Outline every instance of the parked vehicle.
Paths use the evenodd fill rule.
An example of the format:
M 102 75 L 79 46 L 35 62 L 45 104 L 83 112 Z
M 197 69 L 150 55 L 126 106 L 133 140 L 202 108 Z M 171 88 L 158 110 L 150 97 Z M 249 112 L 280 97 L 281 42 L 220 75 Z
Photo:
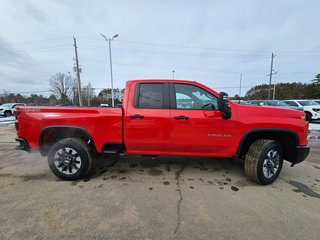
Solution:
M 277 107 L 287 108 L 296 110 L 303 111 L 303 108 L 301 107 L 297 107 L 289 105 L 284 102 L 280 100 L 253 100 L 249 103 L 251 103 L 251 105 L 268 106 L 272 106 Z
M 314 99 L 316 100 L 311 100 L 313 101 L 319 104 L 320 104 L 320 99 Z
M 13 110 L 14 110 L 16 106 L 24 106 L 27 104 L 21 103 L 7 103 L 0 105 L 0 115 L 5 117 L 9 117 L 13 115 Z
M 277 178 L 281 171 L 284 159 L 291 162 L 292 166 L 303 161 L 309 153 L 307 138 L 309 124 L 305 120 L 305 113 L 288 109 L 283 109 L 240 105 L 228 100 L 226 93 L 219 93 L 199 83 L 193 81 L 165 80 L 133 80 L 126 83 L 122 108 L 110 108 L 30 107 L 18 107 L 15 113 L 16 119 L 15 124 L 19 145 L 17 149 L 29 151 L 40 151 L 41 155 L 48 157 L 49 166 L 55 175 L 62 179 L 71 180 L 81 179 L 91 170 L 93 159 L 103 154 L 175 155 L 180 156 L 204 156 L 230 158 L 236 157 L 244 161 L 245 171 L 248 177 L 260 184 L 270 184 Z
M 309 122 L 313 121 L 311 120 L 316 120 L 320 119 L 320 104 L 317 103 L 311 100 L 285 100 L 283 101 L 289 105 L 297 107 L 302 107 L 304 111 L 306 114 L 306 120 Z
M 101 103 L 100 106 L 101 107 L 109 107 L 109 104 L 105 104 Z
M 232 100 L 232 102 L 244 105 L 250 105 L 250 102 L 243 100 Z

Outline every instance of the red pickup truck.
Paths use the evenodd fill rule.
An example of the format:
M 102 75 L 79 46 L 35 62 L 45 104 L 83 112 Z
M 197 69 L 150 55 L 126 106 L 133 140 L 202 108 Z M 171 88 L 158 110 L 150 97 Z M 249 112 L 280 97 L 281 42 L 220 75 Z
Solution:
M 284 159 L 292 163 L 292 166 L 304 160 L 308 155 L 310 149 L 307 145 L 308 123 L 303 112 L 294 110 L 271 107 L 247 106 L 237 104 L 229 101 L 225 93 L 219 93 L 195 81 L 173 80 L 133 80 L 126 83 L 122 108 L 38 107 L 17 107 L 15 114 L 16 119 L 15 124 L 19 144 L 16 149 L 31 151 L 40 151 L 41 155 L 48 157 L 49 166 L 55 175 L 64 180 L 74 180 L 83 178 L 90 170 L 94 158 L 98 157 L 102 154 L 174 155 L 179 156 L 204 156 L 230 158 L 236 157 L 244 160 L 245 171 L 248 177 L 260 184 L 270 184 L 277 178 L 282 168 Z

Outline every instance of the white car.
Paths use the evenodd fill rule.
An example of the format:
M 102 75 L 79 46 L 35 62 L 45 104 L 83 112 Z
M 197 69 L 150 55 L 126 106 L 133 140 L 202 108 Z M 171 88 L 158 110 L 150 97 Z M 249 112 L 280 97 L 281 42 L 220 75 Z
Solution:
M 300 107 L 302 107 L 304 112 L 306 113 L 306 120 L 310 122 L 313 120 L 319 120 L 320 118 L 320 104 L 317 103 L 317 102 L 310 100 L 284 100 L 285 103 L 291 106 Z
M 9 117 L 13 115 L 13 110 L 14 110 L 16 106 L 26 106 L 26 104 L 22 103 L 8 103 L 0 105 L 0 115 L 2 116 Z
M 316 102 L 316 103 L 320 104 L 320 99 L 313 99 L 312 101 Z

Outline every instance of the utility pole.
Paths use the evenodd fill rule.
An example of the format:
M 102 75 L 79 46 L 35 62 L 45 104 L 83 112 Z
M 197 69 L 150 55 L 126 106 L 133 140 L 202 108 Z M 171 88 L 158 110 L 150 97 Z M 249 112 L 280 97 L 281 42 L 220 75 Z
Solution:
M 239 95 L 239 104 L 241 99 L 241 95 L 242 81 L 242 72 L 240 75 L 240 82 Z
M 273 61 L 275 56 L 273 52 L 272 51 L 271 62 L 270 73 L 269 77 L 270 75 L 269 83 L 268 96 L 268 100 L 272 99 L 271 98 L 271 89 L 272 75 L 274 74 L 273 71 Z
M 175 78 L 174 77 L 175 71 L 173 69 L 172 74 L 172 78 L 174 81 Z
M 277 74 L 276 76 L 277 72 L 275 70 L 273 74 L 275 75 L 274 82 L 273 96 L 273 100 L 275 100 L 276 84 L 276 78 Z
M 101 34 L 100 34 L 103 38 L 104 36 L 105 41 L 108 41 L 109 45 L 109 53 L 110 65 L 111 81 L 112 98 L 112 107 L 114 107 L 114 95 L 113 80 L 112 63 L 111 46 L 111 41 L 113 41 L 117 36 L 118 38 L 118 34 L 115 35 L 111 38 L 107 38 L 105 35 Z
M 90 96 L 89 87 L 89 83 L 87 86 L 87 96 L 88 106 L 90 106 Z
M 78 88 L 79 102 L 79 106 L 83 106 L 82 97 L 81 85 L 80 74 L 79 62 L 78 57 L 77 48 L 78 48 L 76 43 L 76 39 L 77 38 L 73 37 L 74 41 L 75 54 L 76 60 L 75 58 L 76 68 L 78 84 Z

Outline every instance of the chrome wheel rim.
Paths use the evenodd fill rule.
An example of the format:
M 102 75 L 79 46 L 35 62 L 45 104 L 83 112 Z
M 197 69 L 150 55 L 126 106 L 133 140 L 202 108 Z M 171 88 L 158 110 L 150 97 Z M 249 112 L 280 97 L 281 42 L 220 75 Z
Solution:
M 266 178 L 271 178 L 277 173 L 279 169 L 280 159 L 280 154 L 278 150 L 272 149 L 267 154 L 265 160 L 264 158 L 263 167 L 263 173 Z
M 61 148 L 57 151 L 56 152 L 54 156 L 54 163 L 57 170 L 64 174 L 70 175 L 74 174 L 80 169 L 82 161 L 77 151 L 72 148 L 67 147 L 65 148 Z

